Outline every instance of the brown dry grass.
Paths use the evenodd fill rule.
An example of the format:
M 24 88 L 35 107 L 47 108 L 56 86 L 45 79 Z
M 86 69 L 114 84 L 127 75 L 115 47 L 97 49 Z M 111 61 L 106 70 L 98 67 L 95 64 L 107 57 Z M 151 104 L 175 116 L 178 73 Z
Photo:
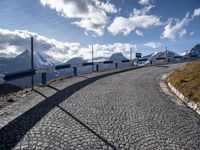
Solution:
M 176 88 L 185 96 L 190 100 L 195 102 L 200 108 L 200 61 L 194 61 L 196 62 L 191 62 L 187 64 L 183 67 L 178 69 L 171 74 L 169 78 L 169 80 L 175 88 Z

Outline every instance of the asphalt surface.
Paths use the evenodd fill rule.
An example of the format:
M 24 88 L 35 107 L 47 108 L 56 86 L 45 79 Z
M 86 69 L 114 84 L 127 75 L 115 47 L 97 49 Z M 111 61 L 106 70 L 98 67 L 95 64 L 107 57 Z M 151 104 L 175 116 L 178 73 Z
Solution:
M 161 91 L 159 84 L 160 77 L 165 73 L 171 71 L 182 64 L 177 65 L 149 67 L 115 73 L 109 73 L 89 78 L 85 77 L 85 79 L 69 86 L 51 96 L 11 122 L 0 130 L 0 149 L 88 149 L 175 149 L 200 149 L 200 117 L 192 110 L 182 105 L 178 105 L 170 99 L 174 98 Z

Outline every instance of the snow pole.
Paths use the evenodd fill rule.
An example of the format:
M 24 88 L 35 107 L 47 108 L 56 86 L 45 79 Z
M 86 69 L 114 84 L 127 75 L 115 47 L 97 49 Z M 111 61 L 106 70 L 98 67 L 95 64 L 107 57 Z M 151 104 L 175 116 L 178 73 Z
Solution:
M 132 59 L 132 47 L 130 47 L 130 58 L 131 66 L 133 66 Z
M 33 73 L 34 69 L 34 52 L 33 41 L 33 37 L 31 37 L 31 70 Z M 34 90 L 34 76 L 32 73 L 31 80 L 31 90 Z
M 93 44 L 92 47 L 92 73 L 94 70 L 94 55 Z

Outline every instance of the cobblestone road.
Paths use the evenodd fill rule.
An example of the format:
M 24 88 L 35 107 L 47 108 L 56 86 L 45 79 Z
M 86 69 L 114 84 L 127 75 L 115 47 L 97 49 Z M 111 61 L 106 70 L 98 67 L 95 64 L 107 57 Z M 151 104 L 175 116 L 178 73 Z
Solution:
M 178 66 L 176 65 L 169 66 L 159 66 L 144 68 L 118 73 L 110 73 L 86 79 L 75 84 L 71 85 L 51 96 L 8 124 L 0 130 L 0 149 L 86 149 L 176 149 L 200 149 L 200 117 L 190 109 L 182 105 L 178 105 L 169 99 L 173 98 L 168 96 L 160 90 L 159 81 L 161 75 Z

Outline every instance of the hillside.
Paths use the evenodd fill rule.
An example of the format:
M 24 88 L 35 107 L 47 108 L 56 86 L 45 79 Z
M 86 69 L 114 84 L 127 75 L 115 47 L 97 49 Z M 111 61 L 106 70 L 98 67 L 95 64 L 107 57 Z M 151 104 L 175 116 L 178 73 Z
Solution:
M 192 49 L 191 47 L 191 49 L 186 51 L 185 54 L 186 57 L 192 57 L 196 56 L 199 57 L 200 55 L 200 44 L 195 45 Z
M 115 53 L 111 55 L 109 59 L 110 61 L 117 62 L 121 62 L 121 60 L 127 60 L 127 58 L 121 53 Z
M 197 61 L 189 63 L 183 67 L 178 69 L 173 73 L 170 75 L 169 80 L 172 84 L 174 86 L 185 96 L 190 100 L 196 102 L 199 107 L 200 107 L 200 61 Z

